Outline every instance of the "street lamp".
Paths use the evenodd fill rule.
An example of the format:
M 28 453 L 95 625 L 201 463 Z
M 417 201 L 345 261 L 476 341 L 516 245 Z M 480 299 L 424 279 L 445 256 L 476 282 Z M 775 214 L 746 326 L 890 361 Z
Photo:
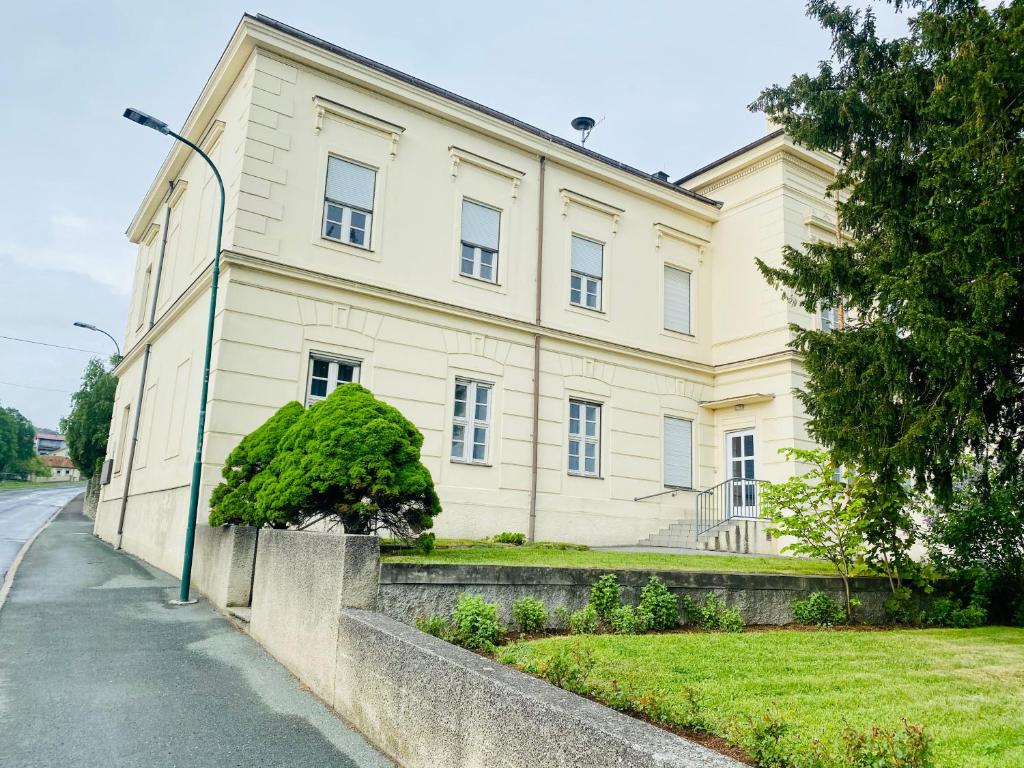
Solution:
M 167 135 L 184 144 L 201 156 L 211 169 L 219 186 L 220 196 L 219 216 L 213 265 L 202 384 L 195 455 L 192 474 L 187 527 L 179 599 L 171 602 L 177 604 L 195 603 L 190 598 L 190 584 L 201 474 L 201 461 L 204 438 L 205 421 L 217 295 L 225 204 L 225 190 L 220 172 L 209 156 L 195 144 L 169 129 L 166 123 L 136 109 L 127 108 L 122 115 L 129 120 Z
M 115 338 L 109 333 L 91 324 L 79 321 L 75 321 L 73 324 L 74 326 L 101 333 L 109 337 L 114 344 L 119 358 L 121 357 L 121 351 Z

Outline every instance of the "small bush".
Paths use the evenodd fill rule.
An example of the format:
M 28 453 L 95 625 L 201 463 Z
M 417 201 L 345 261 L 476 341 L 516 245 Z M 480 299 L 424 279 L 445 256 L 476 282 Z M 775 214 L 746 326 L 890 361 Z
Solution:
M 423 532 L 413 540 L 412 548 L 417 554 L 424 555 L 428 555 L 434 550 L 436 538 L 434 533 L 430 532 Z
M 907 586 L 896 587 L 893 593 L 885 602 L 884 609 L 887 621 L 894 624 L 918 626 L 924 622 L 924 614 L 918 605 L 912 590 Z
M 526 534 L 515 532 L 502 532 L 492 537 L 492 541 L 496 543 L 513 544 L 511 545 L 521 546 L 526 543 Z
M 505 629 L 498 620 L 498 605 L 484 601 L 482 596 L 463 593 L 459 596 L 457 605 L 452 617 L 452 626 L 451 641 L 463 647 L 474 650 L 492 651 L 505 633 Z
M 517 626 L 522 633 L 532 633 L 544 631 L 547 627 L 549 615 L 543 600 L 533 598 L 527 596 L 515 601 L 512 606 L 512 613 Z
M 586 691 L 591 696 L 607 706 L 618 711 L 642 714 L 653 723 L 680 725 L 681 723 L 675 709 L 670 703 L 669 695 L 665 691 L 652 689 L 640 691 L 636 691 L 626 687 L 616 679 L 609 683 L 591 687 Z
M 554 614 L 555 618 L 554 625 L 560 628 L 568 629 L 570 621 L 570 612 L 564 606 L 555 607 Z
M 666 630 L 675 628 L 679 623 L 679 612 L 677 599 L 657 576 L 652 576 L 641 592 L 638 608 L 651 617 L 650 630 Z
M 540 670 L 541 676 L 550 683 L 561 688 L 578 693 L 583 693 L 587 691 L 587 682 L 595 664 L 592 651 L 578 642 L 569 647 L 561 645 L 557 650 L 542 666 Z
M 784 742 L 784 738 L 790 730 L 790 726 L 771 713 L 767 712 L 760 718 L 749 718 L 749 731 L 740 740 L 741 744 L 746 750 L 759 768 L 796 768 L 796 764 L 791 760 L 791 748 Z
M 616 574 L 605 574 L 592 587 L 590 596 L 589 605 L 594 608 L 599 619 L 610 624 L 612 612 L 621 606 L 621 592 Z
M 795 621 L 799 624 L 805 625 L 830 626 L 846 623 L 847 617 L 845 609 L 836 601 L 828 595 L 822 592 L 812 592 L 806 599 L 793 601 L 791 605 Z
M 973 628 L 983 625 L 987 619 L 987 611 L 979 604 L 972 602 L 965 606 L 955 599 L 947 597 L 934 598 L 926 613 L 925 623 L 932 626 L 959 628 Z
M 593 605 L 589 605 L 584 608 L 573 613 L 568 616 L 567 626 L 570 633 L 574 635 L 593 634 L 597 632 L 599 621 L 598 615 Z
M 842 755 L 835 763 L 852 768 L 932 768 L 933 764 L 930 754 L 930 743 L 922 727 L 904 722 L 902 730 L 891 731 L 875 726 L 869 732 L 861 733 L 848 728 L 843 735 Z
M 452 628 L 448 619 L 439 615 L 426 616 L 422 615 L 416 618 L 415 623 L 416 628 L 423 632 L 450 642 L 452 635 Z
M 635 608 L 628 606 L 621 606 L 612 612 L 609 622 L 614 632 L 621 634 L 642 634 L 650 630 L 653 624 L 653 617 L 642 605 Z
M 743 630 L 743 622 L 738 609 L 728 607 L 725 602 L 717 599 L 713 593 L 708 593 L 703 604 L 697 602 L 687 595 L 682 598 L 683 604 L 689 623 L 701 629 L 712 631 L 739 632 Z

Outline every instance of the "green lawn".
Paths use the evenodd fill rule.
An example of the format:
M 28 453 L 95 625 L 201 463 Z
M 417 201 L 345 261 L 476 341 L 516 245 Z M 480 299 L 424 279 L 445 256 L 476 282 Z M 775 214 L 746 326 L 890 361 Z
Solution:
M 770 710 L 792 726 L 793 745 L 806 744 L 817 737 L 836 743 L 846 725 L 865 731 L 875 724 L 891 729 L 900 727 L 901 720 L 923 725 L 932 742 L 936 768 L 1000 768 L 1024 765 L 1024 629 L 992 627 L 970 630 L 846 631 L 787 631 L 728 634 L 689 633 L 639 636 L 556 637 L 507 646 L 500 651 L 502 660 L 535 674 L 559 647 L 578 642 L 592 649 L 596 663 L 591 680 L 612 681 L 641 690 L 660 690 L 682 707 L 683 686 L 696 687 L 703 695 L 702 711 L 712 732 L 725 737 L 731 725 Z
M 50 482 L 32 482 L 16 480 L 5 480 L 0 482 L 0 491 L 5 490 L 12 490 L 38 488 L 58 488 L 67 487 L 73 485 L 84 485 L 86 481 Z
M 475 541 L 455 540 L 439 540 L 434 551 L 427 555 L 389 554 L 383 558 L 388 562 L 431 564 L 468 564 L 589 568 L 607 570 L 615 569 L 707 571 L 749 573 L 834 575 L 834 570 L 828 562 L 793 558 L 716 555 L 614 552 L 576 548 L 561 548 L 567 546 L 541 543 L 518 546 Z

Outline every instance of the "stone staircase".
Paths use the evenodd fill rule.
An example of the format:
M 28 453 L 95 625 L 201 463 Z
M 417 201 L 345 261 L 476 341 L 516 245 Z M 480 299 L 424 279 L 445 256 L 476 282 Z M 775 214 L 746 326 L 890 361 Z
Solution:
M 676 548 L 747 554 L 776 554 L 776 547 L 766 529 L 768 524 L 766 520 L 746 518 L 732 518 L 721 523 L 710 530 L 700 533 L 696 519 L 678 521 L 639 542 L 640 546 Z

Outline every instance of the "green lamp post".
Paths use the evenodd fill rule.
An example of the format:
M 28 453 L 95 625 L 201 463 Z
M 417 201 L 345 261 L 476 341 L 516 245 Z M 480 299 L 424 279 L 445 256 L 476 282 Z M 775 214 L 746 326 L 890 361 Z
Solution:
M 125 118 L 169 136 L 184 144 L 201 156 L 211 169 L 219 186 L 220 196 L 219 214 L 212 274 L 208 322 L 207 327 L 202 385 L 195 454 L 192 473 L 188 515 L 179 599 L 171 602 L 180 605 L 197 602 L 190 598 L 190 585 L 202 466 L 202 452 L 204 441 L 205 422 L 218 285 L 225 204 L 225 190 L 220 172 L 209 156 L 197 145 L 169 129 L 166 123 L 133 108 L 127 108 L 124 113 Z

